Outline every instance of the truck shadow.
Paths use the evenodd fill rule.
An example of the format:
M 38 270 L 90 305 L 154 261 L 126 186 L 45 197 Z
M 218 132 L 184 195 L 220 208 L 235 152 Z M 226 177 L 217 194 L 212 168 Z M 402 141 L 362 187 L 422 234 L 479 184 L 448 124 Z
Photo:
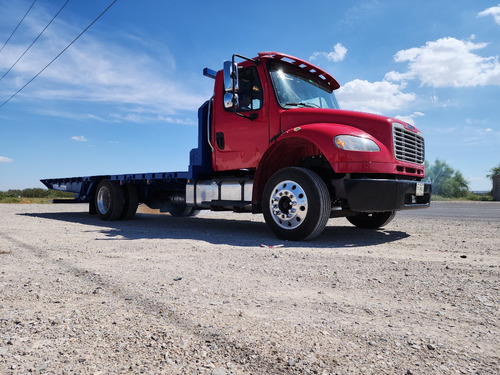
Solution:
M 241 219 L 238 215 L 228 214 L 226 218 L 200 217 L 177 218 L 166 215 L 137 214 L 133 221 L 101 221 L 96 216 L 83 212 L 61 212 L 59 213 L 25 213 L 21 215 L 86 225 L 94 227 L 91 231 L 96 232 L 95 226 L 101 228 L 97 231 L 105 236 L 97 236 L 96 240 L 117 240 L 164 239 L 183 239 L 201 241 L 205 241 L 212 244 L 251 247 L 258 247 L 264 244 L 269 246 L 282 245 L 289 248 L 305 247 L 312 248 L 346 248 L 362 246 L 373 246 L 397 241 L 409 237 L 408 233 L 389 229 L 367 230 L 357 228 L 349 224 L 342 218 L 330 220 L 323 233 L 312 241 L 300 241 L 296 242 L 280 240 L 271 233 L 263 221 L 257 221 Z

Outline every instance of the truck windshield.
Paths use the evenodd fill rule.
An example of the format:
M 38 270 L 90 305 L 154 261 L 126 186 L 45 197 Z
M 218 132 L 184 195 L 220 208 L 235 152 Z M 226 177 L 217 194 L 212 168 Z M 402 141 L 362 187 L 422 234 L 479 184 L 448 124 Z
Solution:
M 321 84 L 320 80 L 307 72 L 290 64 L 275 62 L 270 63 L 269 70 L 277 100 L 282 108 L 304 107 L 339 109 L 337 101 L 333 92 L 328 88 Z

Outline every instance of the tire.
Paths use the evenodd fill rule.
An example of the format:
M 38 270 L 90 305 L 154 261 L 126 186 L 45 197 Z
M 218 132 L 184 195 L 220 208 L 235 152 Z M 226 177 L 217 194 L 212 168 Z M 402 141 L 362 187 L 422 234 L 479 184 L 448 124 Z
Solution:
M 168 211 L 172 217 L 187 217 L 196 216 L 200 211 L 192 207 L 179 203 L 173 203 L 171 209 L 170 207 Z
M 329 192 L 325 183 L 317 174 L 307 168 L 289 167 L 280 170 L 271 177 L 264 188 L 262 205 L 264 218 L 271 231 L 278 237 L 282 239 L 296 241 L 315 239 L 324 229 L 330 216 L 331 205 Z
M 129 220 L 134 217 L 138 207 L 139 201 L 138 196 L 138 192 L 137 188 L 134 184 L 128 183 L 123 186 L 124 202 L 124 206 L 120 218 L 122 220 Z
M 394 211 L 390 211 L 386 212 L 364 213 L 358 213 L 355 215 L 346 217 L 348 221 L 354 225 L 359 228 L 368 229 L 374 229 L 382 227 L 388 224 L 392 221 L 395 216 L 396 212 Z
M 118 220 L 122 214 L 124 206 L 124 198 L 123 189 L 118 182 L 105 179 L 99 182 L 95 196 L 95 205 L 97 213 L 100 219 L 108 221 Z

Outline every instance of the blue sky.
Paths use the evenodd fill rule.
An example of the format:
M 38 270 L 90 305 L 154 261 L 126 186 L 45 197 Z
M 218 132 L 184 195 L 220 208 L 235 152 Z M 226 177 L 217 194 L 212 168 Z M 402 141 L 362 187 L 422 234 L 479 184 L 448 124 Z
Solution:
M 257 0 L 245 3 L 218 1 L 146 1 L 118 0 L 105 15 L 59 58 L 14 98 L 0 108 L 0 189 L 42 187 L 38 179 L 88 175 L 187 170 L 189 150 L 197 144 L 197 109 L 213 92 L 213 80 L 202 76 L 202 68 L 221 69 L 222 63 L 236 53 L 252 57 L 263 51 L 278 51 L 306 59 L 330 72 L 341 84 L 337 97 L 342 108 L 372 112 L 405 119 L 423 131 L 426 138 L 426 159 L 431 162 L 440 158 L 463 173 L 473 190 L 490 190 L 491 182 L 485 175 L 500 162 L 500 8 L 499 2 L 476 0 L 437 0 L 426 2 L 405 0 L 325 1 L 306 2 L 293 0 L 272 2 Z M 0 105 L 38 73 L 110 4 L 111 0 L 71 0 L 33 46 L 0 82 Z M 0 54 L 0 77 L 8 70 L 67 0 L 38 0 Z M 0 0 L 0 49 L 34 0 Z

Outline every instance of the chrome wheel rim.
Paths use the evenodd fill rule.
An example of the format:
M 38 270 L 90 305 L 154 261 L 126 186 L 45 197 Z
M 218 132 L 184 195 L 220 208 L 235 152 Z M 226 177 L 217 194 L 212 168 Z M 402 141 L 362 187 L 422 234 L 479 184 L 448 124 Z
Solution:
M 99 189 L 97 197 L 97 205 L 98 209 L 101 214 L 105 214 L 109 211 L 111 199 L 111 195 L 109 189 L 104 186 Z
M 269 205 L 270 212 L 273 219 L 277 225 L 284 229 L 291 230 L 296 228 L 301 225 L 307 216 L 308 206 L 307 197 L 303 188 L 295 182 L 287 180 L 281 182 L 275 186 L 271 195 Z

